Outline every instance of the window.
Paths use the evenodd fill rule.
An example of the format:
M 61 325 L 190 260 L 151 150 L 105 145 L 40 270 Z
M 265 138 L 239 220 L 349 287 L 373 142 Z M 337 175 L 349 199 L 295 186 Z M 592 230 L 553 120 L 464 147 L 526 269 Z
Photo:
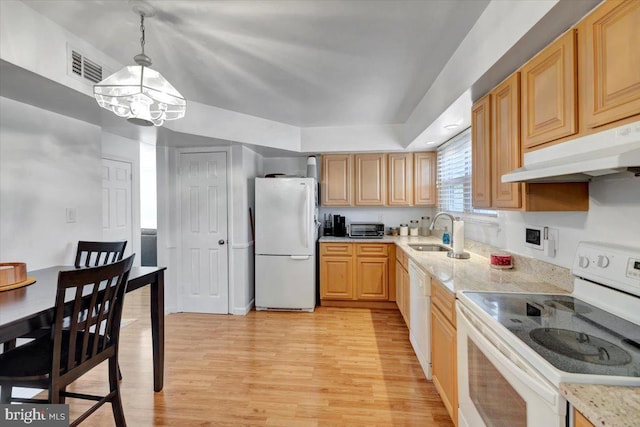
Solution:
M 471 151 L 471 131 L 467 129 L 438 148 L 437 170 L 438 174 L 437 184 L 438 190 L 438 207 L 440 211 L 462 213 L 497 215 L 496 211 L 483 209 L 473 209 L 472 204 L 471 173 L 472 164 Z

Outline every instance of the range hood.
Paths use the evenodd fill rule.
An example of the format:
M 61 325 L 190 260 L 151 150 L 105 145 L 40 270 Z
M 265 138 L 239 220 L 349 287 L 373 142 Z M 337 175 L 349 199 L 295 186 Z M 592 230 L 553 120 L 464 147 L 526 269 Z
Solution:
M 589 181 L 592 177 L 623 172 L 629 169 L 635 172 L 640 172 L 640 121 L 614 128 L 549 147 L 529 152 L 524 155 L 524 166 L 509 173 L 502 175 L 502 182 L 572 182 Z

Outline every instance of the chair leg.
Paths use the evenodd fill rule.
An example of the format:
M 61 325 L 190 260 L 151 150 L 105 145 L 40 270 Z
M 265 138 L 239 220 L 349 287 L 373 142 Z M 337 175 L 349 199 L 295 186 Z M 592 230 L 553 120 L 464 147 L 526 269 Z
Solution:
M 11 398 L 12 394 L 12 386 L 7 384 L 3 384 L 5 385 L 0 386 L 0 404 L 6 404 L 10 403 Z M 15 348 L 16 346 L 16 339 L 12 339 L 3 343 L 3 352 L 5 353 Z
M 4 384 L 6 385 L 0 385 L 0 404 L 9 404 L 11 400 L 12 392 L 12 386 Z
M 119 381 L 118 377 L 119 373 L 119 367 L 116 357 L 109 358 L 109 383 L 111 392 L 115 391 L 115 395 L 111 401 L 116 427 L 126 427 L 126 423 L 124 415 L 120 393 Z
M 122 374 L 119 363 L 118 365 L 118 380 L 120 380 L 120 382 L 123 378 Z

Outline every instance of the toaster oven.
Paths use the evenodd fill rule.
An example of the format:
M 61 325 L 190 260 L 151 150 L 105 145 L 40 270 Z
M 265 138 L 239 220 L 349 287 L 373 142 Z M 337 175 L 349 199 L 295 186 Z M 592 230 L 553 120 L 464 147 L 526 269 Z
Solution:
M 384 235 L 384 223 L 375 223 L 355 222 L 350 224 L 349 237 L 352 238 L 382 238 Z

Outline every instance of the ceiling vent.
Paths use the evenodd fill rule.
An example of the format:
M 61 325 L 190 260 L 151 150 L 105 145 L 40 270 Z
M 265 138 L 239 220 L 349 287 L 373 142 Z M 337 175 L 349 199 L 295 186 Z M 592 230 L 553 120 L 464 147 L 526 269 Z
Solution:
M 103 67 L 99 64 L 89 59 L 79 51 L 70 47 L 68 48 L 68 74 L 84 81 L 88 80 L 92 84 L 102 81 L 103 71 Z

